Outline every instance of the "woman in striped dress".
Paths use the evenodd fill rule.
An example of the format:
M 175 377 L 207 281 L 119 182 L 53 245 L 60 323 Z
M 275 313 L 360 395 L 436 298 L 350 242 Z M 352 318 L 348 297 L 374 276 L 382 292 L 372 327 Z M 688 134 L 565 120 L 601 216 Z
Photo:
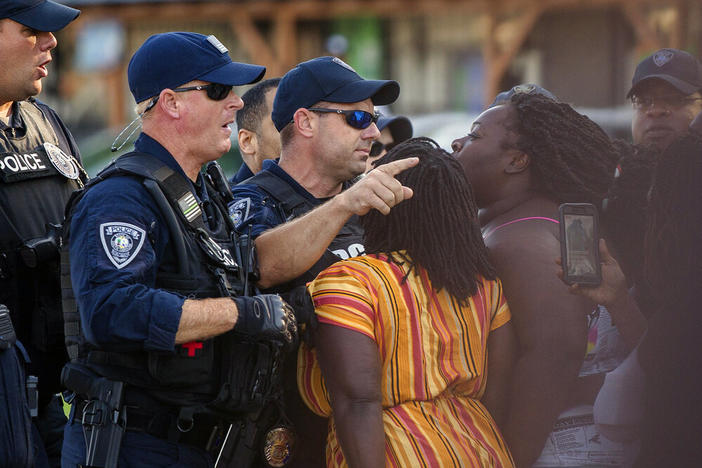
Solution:
M 300 352 L 298 380 L 303 398 L 313 411 L 330 418 L 326 458 L 328 467 L 507 467 L 514 466 L 497 424 L 506 415 L 503 403 L 508 388 L 514 344 L 509 311 L 500 283 L 489 263 L 479 228 L 472 191 L 456 161 L 429 139 L 414 139 L 398 146 L 380 160 L 380 164 L 410 156 L 419 156 L 419 164 L 397 176 L 397 180 L 414 190 L 413 198 L 395 207 L 387 217 L 374 211 L 362 218 L 367 255 L 338 262 L 324 271 L 309 286 L 320 324 L 315 335 L 315 348 L 303 347 Z

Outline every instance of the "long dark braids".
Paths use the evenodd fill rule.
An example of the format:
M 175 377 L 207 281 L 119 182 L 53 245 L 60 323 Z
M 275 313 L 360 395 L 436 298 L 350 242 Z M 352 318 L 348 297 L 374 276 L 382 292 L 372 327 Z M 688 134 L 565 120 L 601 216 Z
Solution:
M 672 308 L 676 305 L 689 306 L 698 299 L 702 288 L 702 190 L 702 137 L 691 132 L 687 136 L 672 143 L 658 158 L 648 208 L 648 224 L 645 239 L 645 274 L 647 285 L 658 300 L 659 305 Z
M 490 264 L 477 219 L 477 210 L 472 190 L 459 163 L 430 138 L 414 138 L 398 145 L 378 161 L 376 166 L 413 156 L 419 157 L 419 164 L 398 174 L 397 180 L 414 191 L 413 197 L 395 206 L 387 216 L 373 210 L 360 219 L 365 230 L 364 241 L 366 253 L 386 253 L 394 262 L 408 264 L 410 272 L 419 266 L 425 269 L 436 291 L 444 289 L 463 304 L 477 292 L 479 275 L 490 280 L 496 277 L 494 268 Z M 407 255 L 402 255 L 399 251 L 405 251 Z
M 511 97 L 511 105 L 516 112 L 514 118 L 508 128 L 518 135 L 516 144 L 517 148 L 530 156 L 532 173 L 536 176 L 538 186 L 534 187 L 559 203 L 574 202 L 591 203 L 599 207 L 612 181 L 618 158 L 618 151 L 604 131 L 587 117 L 576 112 L 570 105 L 558 102 L 540 95 L 519 93 Z

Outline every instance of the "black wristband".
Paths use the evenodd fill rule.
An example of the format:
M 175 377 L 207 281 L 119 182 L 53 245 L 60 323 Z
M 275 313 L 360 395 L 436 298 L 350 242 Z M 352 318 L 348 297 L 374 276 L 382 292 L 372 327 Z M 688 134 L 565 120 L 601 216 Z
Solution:
M 237 307 L 238 317 L 233 330 L 246 334 L 256 334 L 262 330 L 263 316 L 261 309 L 261 305 L 253 298 L 248 296 L 241 296 L 232 298 Z

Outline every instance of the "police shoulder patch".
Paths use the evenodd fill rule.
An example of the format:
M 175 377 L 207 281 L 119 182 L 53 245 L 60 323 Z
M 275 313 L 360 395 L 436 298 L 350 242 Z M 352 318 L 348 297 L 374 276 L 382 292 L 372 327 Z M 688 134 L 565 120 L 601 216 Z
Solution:
M 138 227 L 128 223 L 119 222 L 100 223 L 99 230 L 100 239 L 107 257 L 114 266 L 118 269 L 124 268 L 133 260 L 141 249 L 144 243 L 145 231 Z
M 251 202 L 251 198 L 243 198 L 231 204 L 229 208 L 229 214 L 235 226 L 237 227 L 244 221 L 249 217 Z

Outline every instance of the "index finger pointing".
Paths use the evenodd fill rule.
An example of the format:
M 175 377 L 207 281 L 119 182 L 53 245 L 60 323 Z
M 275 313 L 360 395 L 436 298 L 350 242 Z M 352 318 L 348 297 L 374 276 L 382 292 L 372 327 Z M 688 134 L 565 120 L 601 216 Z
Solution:
M 385 164 L 379 166 L 373 170 L 378 170 L 386 173 L 392 176 L 394 176 L 405 170 L 418 164 L 419 160 L 417 157 L 410 157 L 404 159 L 398 160 Z

